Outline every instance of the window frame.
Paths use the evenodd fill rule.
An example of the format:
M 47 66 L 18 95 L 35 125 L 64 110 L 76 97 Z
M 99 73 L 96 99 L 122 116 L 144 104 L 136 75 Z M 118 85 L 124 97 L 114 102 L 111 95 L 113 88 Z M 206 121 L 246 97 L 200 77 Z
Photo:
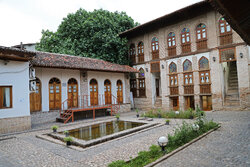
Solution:
M 151 41 L 151 46 L 152 54 L 152 58 L 153 60 L 158 59 L 159 59 L 159 39 L 157 37 L 153 37 Z
M 190 32 L 185 32 L 187 31 L 183 32 L 184 27 L 181 32 L 181 43 L 182 45 L 186 45 L 191 44 L 190 28 L 189 30 L 189 28 L 185 28 L 188 29 L 189 31 Z M 187 36 L 189 37 L 189 41 L 187 43 Z M 183 42 L 183 37 L 185 40 L 185 42 Z M 183 36 L 184 34 L 184 38 Z M 189 35 L 187 35 L 187 34 L 188 34 Z
M 144 58 L 144 44 L 141 40 L 138 44 L 138 63 L 143 63 L 145 61 Z
M 13 94 L 12 90 L 13 86 L 11 85 L 1 85 L 0 88 L 0 109 L 8 109 L 13 108 Z M 10 98 L 9 96 L 10 100 L 9 98 L 10 102 L 10 107 L 3 107 L 3 92 L 4 94 L 3 88 L 10 88 Z
M 183 73 L 183 82 L 185 86 L 188 85 L 194 85 L 193 74 L 193 72 L 187 72 Z M 188 83 L 185 82 L 185 79 L 188 78 Z M 190 77 L 192 79 L 192 83 L 190 83 Z M 188 77 L 185 77 L 185 75 L 188 75 Z M 189 76 L 192 75 L 192 77 Z
M 131 44 L 129 50 L 129 55 L 132 62 L 134 65 L 136 62 L 136 51 L 135 44 Z
M 196 38 L 197 42 L 207 40 L 207 28 L 205 24 L 201 23 L 197 25 L 196 30 Z M 199 27 L 198 26 L 201 25 L 205 25 L 205 28 Z M 198 40 L 198 35 L 199 33 L 201 38 L 199 39 Z M 203 34 L 204 32 L 205 34 L 206 37 L 204 39 Z M 206 31 L 203 32 L 204 29 Z M 200 33 L 197 32 L 200 31 Z
M 224 17 L 220 18 L 219 23 L 219 32 L 220 36 L 226 35 L 227 34 L 231 34 L 232 32 L 232 28 L 224 18 L 222 18 Z M 225 31 L 227 30 L 227 26 L 231 27 L 230 28 L 230 31 Z M 222 34 L 221 29 L 223 27 L 224 27 L 224 31 Z M 224 26 L 221 25 L 222 23 L 223 25 Z M 225 20 L 222 20 L 223 19 Z
M 178 87 L 178 74 L 175 74 L 173 73 L 169 75 L 169 86 L 172 87 Z M 171 83 L 172 79 L 174 84 L 172 85 Z M 175 83 L 175 79 L 177 80 L 177 83 Z M 170 78 L 173 77 L 173 79 Z M 175 77 L 176 77 L 177 78 L 175 78 Z

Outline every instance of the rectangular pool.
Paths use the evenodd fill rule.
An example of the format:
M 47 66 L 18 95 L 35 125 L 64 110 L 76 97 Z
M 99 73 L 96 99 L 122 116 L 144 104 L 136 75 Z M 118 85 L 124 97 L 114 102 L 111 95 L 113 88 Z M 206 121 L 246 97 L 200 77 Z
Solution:
M 112 134 L 128 129 L 134 128 L 146 124 L 144 123 L 133 122 L 123 121 L 112 121 L 110 122 L 106 122 L 98 124 L 95 124 L 93 125 L 80 128 L 69 130 L 69 135 L 76 138 L 88 141 L 89 140 L 95 139 Z

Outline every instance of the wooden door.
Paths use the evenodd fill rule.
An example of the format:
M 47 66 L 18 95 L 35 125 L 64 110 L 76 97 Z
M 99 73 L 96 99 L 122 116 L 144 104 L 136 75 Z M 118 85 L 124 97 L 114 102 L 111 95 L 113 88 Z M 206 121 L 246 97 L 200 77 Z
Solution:
M 172 100 L 173 106 L 173 110 L 177 111 L 178 109 L 179 111 L 179 98 L 177 97 L 173 97 Z
M 194 96 L 189 96 L 185 97 L 186 101 L 185 99 L 186 103 L 185 108 L 188 109 L 190 108 L 194 109 Z
M 68 85 L 68 107 L 72 107 L 74 108 L 78 107 L 78 85 L 76 79 L 72 78 L 70 80 L 69 78 Z
M 159 89 L 159 79 L 157 79 L 155 80 L 156 88 L 156 95 L 157 97 L 160 96 Z
M 91 105 L 98 105 L 98 84 L 96 80 L 94 79 L 93 78 L 90 82 L 90 97 Z
M 202 108 L 204 111 L 208 111 L 212 110 L 212 97 L 210 96 L 202 96 Z
M 111 104 L 112 103 L 111 98 L 111 82 L 109 80 L 105 80 L 104 85 L 105 99 L 105 104 Z
M 30 93 L 30 111 L 32 112 L 37 111 L 41 111 L 41 84 L 39 79 L 36 79 L 36 91 L 32 93 Z
M 117 99 L 118 103 L 123 103 L 123 85 L 121 80 L 118 80 L 117 83 Z
M 52 78 L 49 82 L 49 106 L 50 110 L 62 109 L 61 108 L 61 84 L 60 80 L 56 78 Z

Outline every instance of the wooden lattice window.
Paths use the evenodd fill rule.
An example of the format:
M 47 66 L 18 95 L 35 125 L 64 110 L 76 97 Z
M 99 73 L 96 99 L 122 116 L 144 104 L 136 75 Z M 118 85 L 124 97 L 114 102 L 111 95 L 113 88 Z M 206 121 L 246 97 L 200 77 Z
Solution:
M 178 86 L 178 75 L 176 74 L 171 74 L 173 75 L 169 75 L 170 86 Z
M 198 25 L 196 29 L 196 33 L 197 45 L 197 50 L 206 49 L 207 49 L 207 34 L 206 25 L 201 23 L 201 24 Z
M 136 45 L 132 44 L 130 46 L 129 52 L 130 58 L 132 63 L 135 64 L 136 62 L 136 57 L 135 46 Z
M 200 73 L 199 71 L 200 85 L 200 93 L 202 94 L 206 94 L 211 93 L 210 75 L 209 66 L 209 60 L 205 57 L 201 57 L 199 61 L 199 67 Z
M 12 108 L 12 86 L 0 86 L 0 109 L 8 108 Z
M 138 47 L 138 62 L 140 63 L 144 62 L 144 46 L 143 42 L 139 42 Z
M 184 73 L 184 85 L 192 85 L 193 83 L 193 73 L 192 72 L 190 73 Z
M 145 93 L 146 88 L 145 81 L 145 73 L 143 68 L 142 67 L 139 71 L 139 76 L 138 80 L 139 84 L 139 97 L 145 97 L 146 95 L 146 91 Z
M 160 72 L 160 63 L 158 62 L 153 62 L 155 63 L 151 63 L 151 73 L 156 72 Z
M 183 30 L 181 32 L 181 39 L 182 53 L 186 53 L 191 52 L 191 48 L 190 35 L 190 30 L 187 28 L 183 28 Z
M 168 34 L 167 42 L 168 44 L 168 55 L 171 56 L 175 56 L 176 54 L 176 42 L 175 33 L 171 32 Z
M 235 48 L 227 48 L 225 49 L 221 49 L 220 52 L 220 62 L 224 62 L 235 61 L 236 60 L 235 55 Z
M 130 79 L 130 90 L 133 94 L 134 99 L 136 96 L 137 98 L 137 83 L 136 79 Z
M 232 30 L 230 26 L 223 17 L 219 20 L 219 24 L 220 38 L 220 45 L 231 44 L 232 42 Z
M 158 38 L 154 37 L 152 40 L 151 44 L 152 50 L 152 58 L 153 60 L 158 59 L 159 59 L 159 42 Z

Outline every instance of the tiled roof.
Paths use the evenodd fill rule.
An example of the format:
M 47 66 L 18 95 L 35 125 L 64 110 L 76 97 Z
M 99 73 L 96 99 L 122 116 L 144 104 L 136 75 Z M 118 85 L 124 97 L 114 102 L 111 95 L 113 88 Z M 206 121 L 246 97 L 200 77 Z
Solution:
M 36 53 L 32 51 L 23 50 L 15 48 L 6 47 L 2 46 L 0 46 L 0 59 L 16 60 L 19 61 L 27 61 L 31 59 L 32 59 L 32 58 Z
M 36 56 L 33 58 L 32 63 L 34 66 L 41 67 L 63 68 L 72 69 L 79 69 L 88 70 L 99 71 L 120 72 L 137 72 L 137 70 L 127 65 L 123 65 L 115 64 L 105 61 L 97 59 L 83 57 L 73 56 L 61 54 L 52 53 L 44 52 L 36 52 Z

